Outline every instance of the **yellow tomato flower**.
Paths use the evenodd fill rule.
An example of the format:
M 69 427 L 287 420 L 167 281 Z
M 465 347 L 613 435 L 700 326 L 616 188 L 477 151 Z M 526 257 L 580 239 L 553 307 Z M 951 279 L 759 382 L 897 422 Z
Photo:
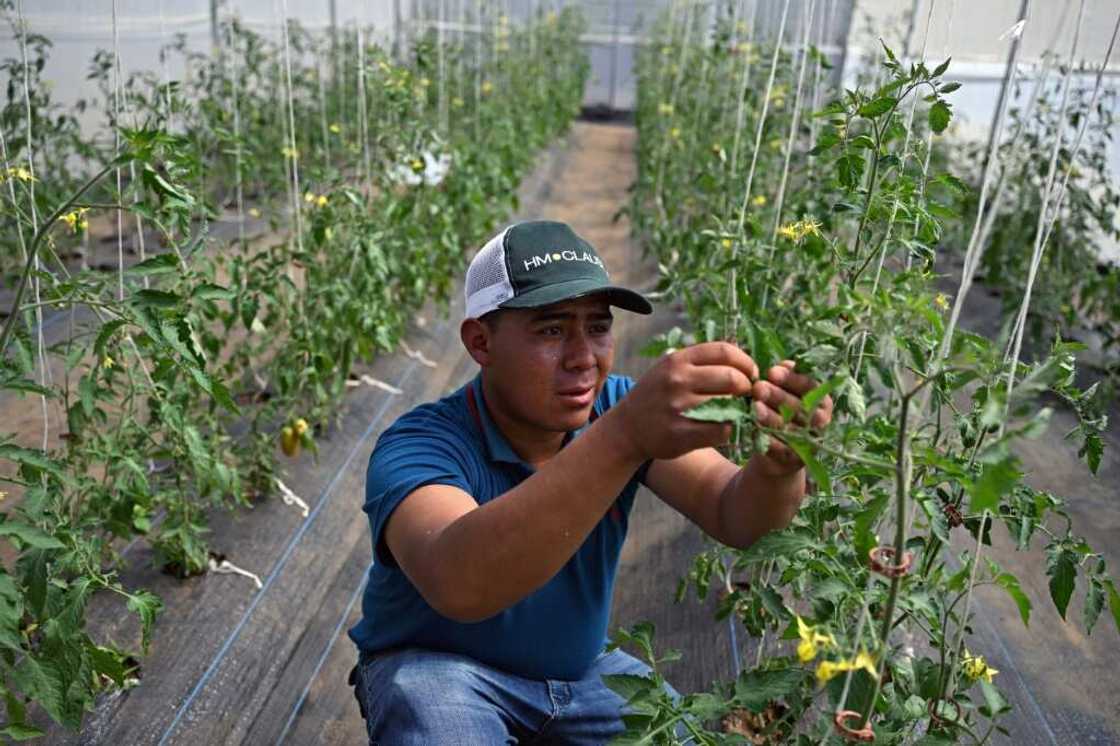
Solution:
M 721 244 L 724 249 L 731 249 L 733 245 L 732 240 L 728 238 L 724 238 L 721 240 Z
M 333 123 L 329 125 L 329 131 L 334 134 L 341 134 L 341 126 L 337 123 Z
M 673 127 L 669 132 L 670 137 L 674 139 L 679 139 L 681 132 L 678 127 Z
M 983 656 L 974 656 L 966 650 L 962 663 L 962 669 L 968 679 L 975 681 L 982 678 L 988 683 L 992 683 L 993 677 L 1000 672 L 988 666 Z
M 823 661 L 817 666 L 816 676 L 819 684 L 823 685 L 839 674 L 862 669 L 866 671 L 874 678 L 878 679 L 878 673 L 875 667 L 874 661 L 870 654 L 865 651 L 860 651 L 854 659 L 842 659 L 838 661 Z
M 14 167 L 10 167 L 3 173 L 4 178 L 0 178 L 0 182 L 7 179 L 13 179 L 26 182 L 36 181 L 29 169 L 21 166 Z
M 281 149 L 281 152 L 284 157 L 294 159 L 292 160 L 298 159 L 299 155 L 297 149 L 290 147 L 286 146 Z
M 383 59 L 378 62 L 379 69 L 383 72 L 387 73 L 391 71 L 391 67 Z
M 311 192 L 306 192 L 304 196 L 305 202 L 309 204 L 312 203 L 316 200 L 316 196 Z
M 328 203 L 328 197 L 325 195 L 319 195 L 316 200 L 316 205 L 321 208 L 326 206 Z
M 756 195 L 752 200 L 752 204 L 757 207 L 762 207 L 767 204 L 767 200 L 766 196 L 762 195 Z
M 493 84 L 488 80 L 482 82 L 481 87 L 481 91 L 483 95 L 487 95 L 492 92 L 493 88 Z
M 941 310 L 947 310 L 949 306 L 948 296 L 943 293 L 938 293 L 934 299 L 934 304 Z
M 669 116 L 673 115 L 674 111 L 674 107 L 672 103 L 665 102 L 661 102 L 658 106 L 658 113 L 664 116 Z
M 61 218 L 71 229 L 75 233 L 88 228 L 88 222 L 84 215 L 88 212 L 88 208 L 78 208 L 61 216 Z
M 799 615 L 795 615 L 797 623 L 800 642 L 797 649 L 799 659 L 803 663 L 807 663 L 818 655 L 821 648 L 835 648 L 837 644 L 831 633 L 823 633 L 806 623 Z
M 430 80 L 426 77 L 422 77 L 419 82 L 422 87 L 428 87 L 430 84 Z
M 423 160 L 417 158 L 412 160 L 410 165 L 412 170 L 416 173 L 422 173 L 425 169 L 425 164 Z
M 792 223 L 781 227 L 778 231 L 779 235 L 792 241 L 798 240 L 800 236 L 796 223 Z
M 115 362 L 111 356 L 105 355 L 101 362 L 101 367 L 104 369 L 111 369 L 114 365 Z
M 460 97 L 456 97 L 452 99 L 452 104 L 453 108 L 462 108 L 465 104 L 464 100 Z
M 254 207 L 249 209 L 248 212 L 249 215 L 254 218 L 258 218 L 261 217 L 261 212 L 259 209 Z
M 821 224 L 815 220 L 809 219 L 800 221 L 798 225 L 800 229 L 802 237 L 810 235 L 816 236 L 820 236 L 820 230 Z

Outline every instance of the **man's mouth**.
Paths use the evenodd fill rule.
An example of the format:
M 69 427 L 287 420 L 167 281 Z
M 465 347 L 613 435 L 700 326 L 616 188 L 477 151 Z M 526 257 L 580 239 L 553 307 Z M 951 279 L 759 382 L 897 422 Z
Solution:
M 574 407 L 585 407 L 591 404 L 594 399 L 594 385 L 570 387 L 562 389 L 557 392 L 560 399 L 567 404 Z

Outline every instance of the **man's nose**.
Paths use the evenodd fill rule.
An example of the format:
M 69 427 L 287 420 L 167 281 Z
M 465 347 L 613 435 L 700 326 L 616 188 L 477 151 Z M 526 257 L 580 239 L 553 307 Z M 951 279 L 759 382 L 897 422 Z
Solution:
M 592 344 L 588 334 L 583 330 L 579 330 L 570 335 L 565 346 L 564 364 L 567 369 L 582 369 L 593 367 L 596 361 Z

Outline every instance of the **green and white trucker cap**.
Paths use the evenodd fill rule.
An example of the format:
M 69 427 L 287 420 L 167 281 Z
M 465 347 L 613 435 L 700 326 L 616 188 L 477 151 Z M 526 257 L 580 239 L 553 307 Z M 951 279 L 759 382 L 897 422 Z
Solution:
M 478 318 L 493 310 L 509 308 L 533 308 L 598 293 L 605 294 L 610 304 L 641 314 L 651 314 L 652 307 L 648 300 L 635 291 L 612 285 L 603 262 L 591 245 L 581 238 L 567 224 L 551 221 L 527 221 L 511 225 L 489 240 L 472 260 L 467 271 L 465 287 L 466 318 Z

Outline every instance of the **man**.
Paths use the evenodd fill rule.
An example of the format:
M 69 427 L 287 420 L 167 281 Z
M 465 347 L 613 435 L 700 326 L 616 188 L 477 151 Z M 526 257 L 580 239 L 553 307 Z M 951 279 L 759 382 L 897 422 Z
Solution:
M 361 652 L 352 677 L 372 744 L 604 743 L 622 730 L 622 700 L 601 683 L 602 674 L 649 672 L 645 665 L 620 650 L 604 653 L 615 570 L 636 490 L 641 482 L 715 539 L 734 547 L 746 547 L 766 532 L 789 525 L 805 492 L 805 473 L 796 455 L 778 443 L 740 469 L 713 448 L 730 440 L 730 424 L 697 422 L 680 414 L 713 396 L 751 396 L 760 420 L 780 428 L 782 403 L 794 406 L 815 384 L 787 362 L 761 375 L 753 359 L 731 343 L 702 343 L 665 356 L 638 382 L 611 373 L 614 352 L 611 306 L 648 315 L 652 306 L 638 293 L 612 285 L 595 250 L 563 223 L 539 221 L 512 225 L 486 244 L 468 267 L 461 341 L 482 370 L 473 381 L 446 398 L 412 409 L 381 435 L 370 460 L 364 509 L 370 520 L 374 557 L 363 600 L 363 618 L 349 633 Z M 833 402 L 827 398 L 810 419 L 815 428 L 829 424 Z

